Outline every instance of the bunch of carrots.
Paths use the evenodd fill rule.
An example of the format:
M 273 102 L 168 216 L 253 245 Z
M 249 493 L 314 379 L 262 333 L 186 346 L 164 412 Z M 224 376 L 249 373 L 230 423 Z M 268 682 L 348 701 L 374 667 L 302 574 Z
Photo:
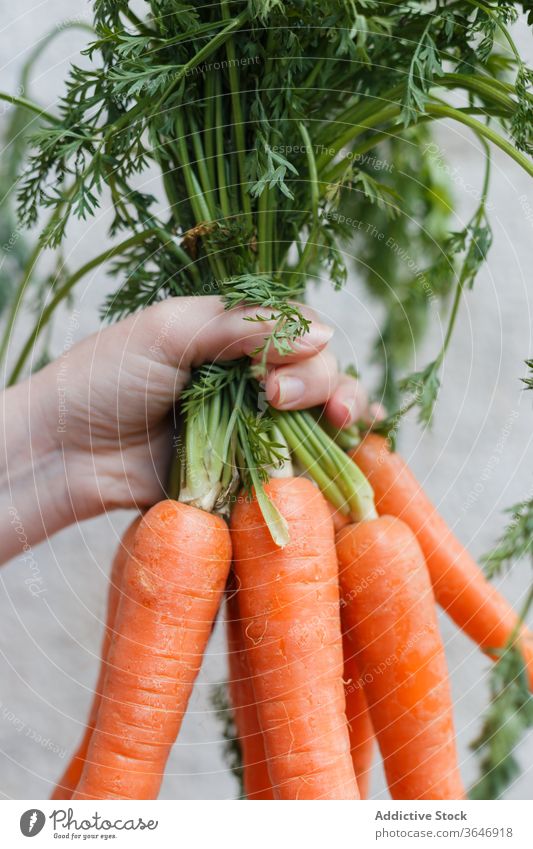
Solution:
M 249 799 L 357 799 L 367 797 L 376 741 L 380 749 L 392 798 L 456 800 L 466 797 L 458 766 L 449 681 L 435 602 L 490 656 L 515 638 L 521 650 L 531 686 L 533 682 L 533 638 L 442 520 L 407 466 L 382 437 L 369 433 L 351 453 L 375 493 L 375 511 L 363 521 L 351 523 L 334 510 L 312 481 L 302 476 L 271 478 L 265 490 L 288 524 L 290 540 L 284 547 L 275 543 L 255 497 L 245 492 L 236 500 L 229 525 L 219 516 L 168 498 L 134 521 L 124 535 L 113 564 L 100 674 L 84 738 L 53 794 L 53 799 L 154 799 L 158 794 L 169 752 L 177 736 L 220 605 L 225 597 L 231 700 L 242 753 L 245 796 Z

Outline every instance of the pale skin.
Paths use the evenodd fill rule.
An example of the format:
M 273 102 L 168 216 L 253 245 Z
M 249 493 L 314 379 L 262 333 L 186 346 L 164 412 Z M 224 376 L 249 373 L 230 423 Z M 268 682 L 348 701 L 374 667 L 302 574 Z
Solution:
M 254 322 L 244 319 L 257 314 L 257 308 L 238 308 L 227 312 L 218 297 L 171 298 L 85 339 L 29 379 L 3 392 L 0 462 L 0 563 L 70 524 L 116 508 L 147 508 L 163 496 L 171 448 L 172 410 L 189 379 L 192 368 L 206 362 L 223 361 L 251 355 L 272 329 L 270 322 Z M 363 386 L 354 378 L 340 373 L 329 345 L 334 329 L 323 323 L 307 308 L 302 309 L 311 320 L 310 332 L 294 344 L 292 354 L 281 357 L 272 346 L 268 348 L 264 388 L 267 400 L 278 409 L 299 409 L 322 404 L 331 423 L 340 427 L 381 414 L 378 408 L 369 406 Z

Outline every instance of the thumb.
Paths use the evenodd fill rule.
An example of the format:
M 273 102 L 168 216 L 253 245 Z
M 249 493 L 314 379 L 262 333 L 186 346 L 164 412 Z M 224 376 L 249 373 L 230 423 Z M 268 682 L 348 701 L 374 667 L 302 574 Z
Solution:
M 204 297 L 178 298 L 169 299 L 148 309 L 145 314 L 152 312 L 149 321 L 156 333 L 155 341 L 149 349 L 156 354 L 159 350 L 169 363 L 183 370 L 208 362 L 230 360 L 252 355 L 258 348 L 262 348 L 276 326 L 270 309 L 246 306 L 226 310 L 221 299 L 217 297 Z M 300 308 L 303 315 L 311 322 L 307 333 L 291 343 L 291 351 L 285 354 L 279 353 L 272 344 L 267 348 L 266 359 L 268 364 L 290 363 L 310 357 L 322 350 L 329 342 L 333 334 L 333 328 L 318 321 L 312 311 L 306 306 Z M 259 314 L 262 320 L 255 320 Z

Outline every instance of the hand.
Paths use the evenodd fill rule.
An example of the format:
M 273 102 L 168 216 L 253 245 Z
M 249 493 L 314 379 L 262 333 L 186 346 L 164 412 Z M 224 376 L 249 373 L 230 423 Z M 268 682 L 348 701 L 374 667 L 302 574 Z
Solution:
M 170 298 L 87 338 L 29 380 L 7 392 L 24 419 L 24 397 L 29 403 L 27 417 L 31 425 L 26 445 L 28 458 L 42 470 L 33 483 L 38 500 L 40 536 L 115 507 L 147 507 L 159 499 L 163 493 L 171 449 L 171 410 L 189 380 L 191 367 L 217 360 L 229 360 L 251 354 L 272 330 L 271 322 L 246 322 L 246 317 L 257 315 L 257 307 L 225 311 L 219 297 Z M 282 357 L 271 346 L 267 355 L 266 399 L 278 409 L 295 409 L 324 404 L 327 417 L 339 428 L 368 415 L 366 394 L 356 379 L 338 373 L 335 359 L 327 347 L 334 330 L 318 321 L 306 307 L 302 309 L 312 321 L 310 331 L 294 344 L 292 354 Z M 29 470 L 25 484 L 32 486 Z

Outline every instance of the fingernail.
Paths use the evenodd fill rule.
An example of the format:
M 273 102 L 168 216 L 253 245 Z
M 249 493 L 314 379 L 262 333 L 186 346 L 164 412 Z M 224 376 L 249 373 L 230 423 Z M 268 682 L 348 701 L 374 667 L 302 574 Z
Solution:
M 298 339 L 297 342 L 298 346 L 302 347 L 321 348 L 328 344 L 334 333 L 334 329 L 327 325 L 316 322 L 312 322 L 308 332 Z
M 305 385 L 303 381 L 297 377 L 283 376 L 278 379 L 278 393 L 277 406 L 284 406 L 298 402 L 303 397 L 305 390 Z

